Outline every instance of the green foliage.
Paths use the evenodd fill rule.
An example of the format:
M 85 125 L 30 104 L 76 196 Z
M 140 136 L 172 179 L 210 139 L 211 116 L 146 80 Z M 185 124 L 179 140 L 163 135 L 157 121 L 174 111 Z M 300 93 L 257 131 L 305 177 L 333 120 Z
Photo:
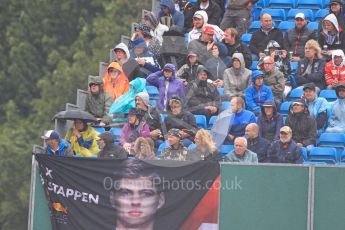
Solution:
M 109 61 L 109 49 L 115 46 L 119 41 L 122 34 L 129 35 L 131 22 L 141 19 L 141 9 L 150 9 L 151 0 L 136 1 L 132 0 L 61 0 L 57 1 L 43 0 L 24 1 L 20 0 L 0 0 L 0 7 L 0 90 L 2 94 L 0 98 L 0 166 L 1 170 L 0 179 L 0 230 L 26 229 L 27 219 L 30 179 L 32 145 L 41 143 L 40 136 L 44 130 L 54 128 L 50 118 L 57 112 L 64 109 L 66 102 L 75 103 L 77 88 L 87 89 L 87 75 L 98 75 L 98 61 Z

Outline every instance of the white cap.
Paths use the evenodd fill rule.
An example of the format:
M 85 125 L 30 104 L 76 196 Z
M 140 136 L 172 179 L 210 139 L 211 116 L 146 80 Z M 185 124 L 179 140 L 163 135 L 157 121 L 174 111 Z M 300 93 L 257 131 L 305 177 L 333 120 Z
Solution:
M 305 17 L 304 13 L 297 13 L 295 17 L 295 19 L 300 18 L 305 19 Z

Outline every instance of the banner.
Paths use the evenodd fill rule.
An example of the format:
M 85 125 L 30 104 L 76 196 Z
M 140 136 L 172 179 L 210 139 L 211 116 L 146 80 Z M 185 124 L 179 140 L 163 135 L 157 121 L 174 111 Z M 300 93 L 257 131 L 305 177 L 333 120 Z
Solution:
M 199 229 L 217 229 L 219 194 L 219 164 L 206 161 L 195 162 L 161 161 L 116 160 L 51 156 L 39 153 L 36 157 L 42 183 L 50 213 L 53 230 L 67 230 L 88 229 L 92 230 L 139 229 L 184 229 L 188 230 Z

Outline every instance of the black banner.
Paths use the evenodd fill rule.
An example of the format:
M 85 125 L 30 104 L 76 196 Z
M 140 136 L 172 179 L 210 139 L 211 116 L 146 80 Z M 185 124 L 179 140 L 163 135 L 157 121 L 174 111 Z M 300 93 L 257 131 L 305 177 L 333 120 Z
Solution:
M 97 230 L 134 229 L 186 229 L 190 230 L 197 229 L 214 228 L 218 220 L 218 206 L 219 192 L 218 188 L 219 178 L 219 164 L 206 161 L 201 161 L 193 163 L 188 162 L 168 161 L 113 160 L 103 159 L 62 157 L 38 154 L 36 158 L 38 162 L 41 180 L 46 196 L 51 218 L 53 230 L 61 229 L 66 230 L 88 229 Z

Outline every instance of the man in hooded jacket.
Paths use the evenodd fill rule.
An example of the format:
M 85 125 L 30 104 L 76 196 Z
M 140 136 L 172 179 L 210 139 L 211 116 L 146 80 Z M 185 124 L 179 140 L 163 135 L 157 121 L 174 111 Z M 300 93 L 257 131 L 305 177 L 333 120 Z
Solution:
M 332 54 L 332 60 L 328 62 L 325 66 L 325 78 L 326 84 L 328 89 L 335 89 L 338 85 L 343 84 L 345 83 L 345 56 L 343 51 L 341 50 L 335 50 Z
M 343 85 L 338 85 L 336 88 L 337 99 L 333 104 L 332 108 L 331 109 L 330 117 L 328 121 L 328 126 L 326 130 L 326 132 L 345 133 L 345 115 L 344 117 L 345 111 L 345 84 L 341 84 Z
M 97 142 L 101 150 L 100 150 L 98 154 L 98 158 L 104 158 L 123 159 L 127 159 L 128 155 L 124 148 L 118 145 L 116 145 L 114 144 L 115 138 L 110 132 L 104 132 L 100 134 L 97 139 Z

